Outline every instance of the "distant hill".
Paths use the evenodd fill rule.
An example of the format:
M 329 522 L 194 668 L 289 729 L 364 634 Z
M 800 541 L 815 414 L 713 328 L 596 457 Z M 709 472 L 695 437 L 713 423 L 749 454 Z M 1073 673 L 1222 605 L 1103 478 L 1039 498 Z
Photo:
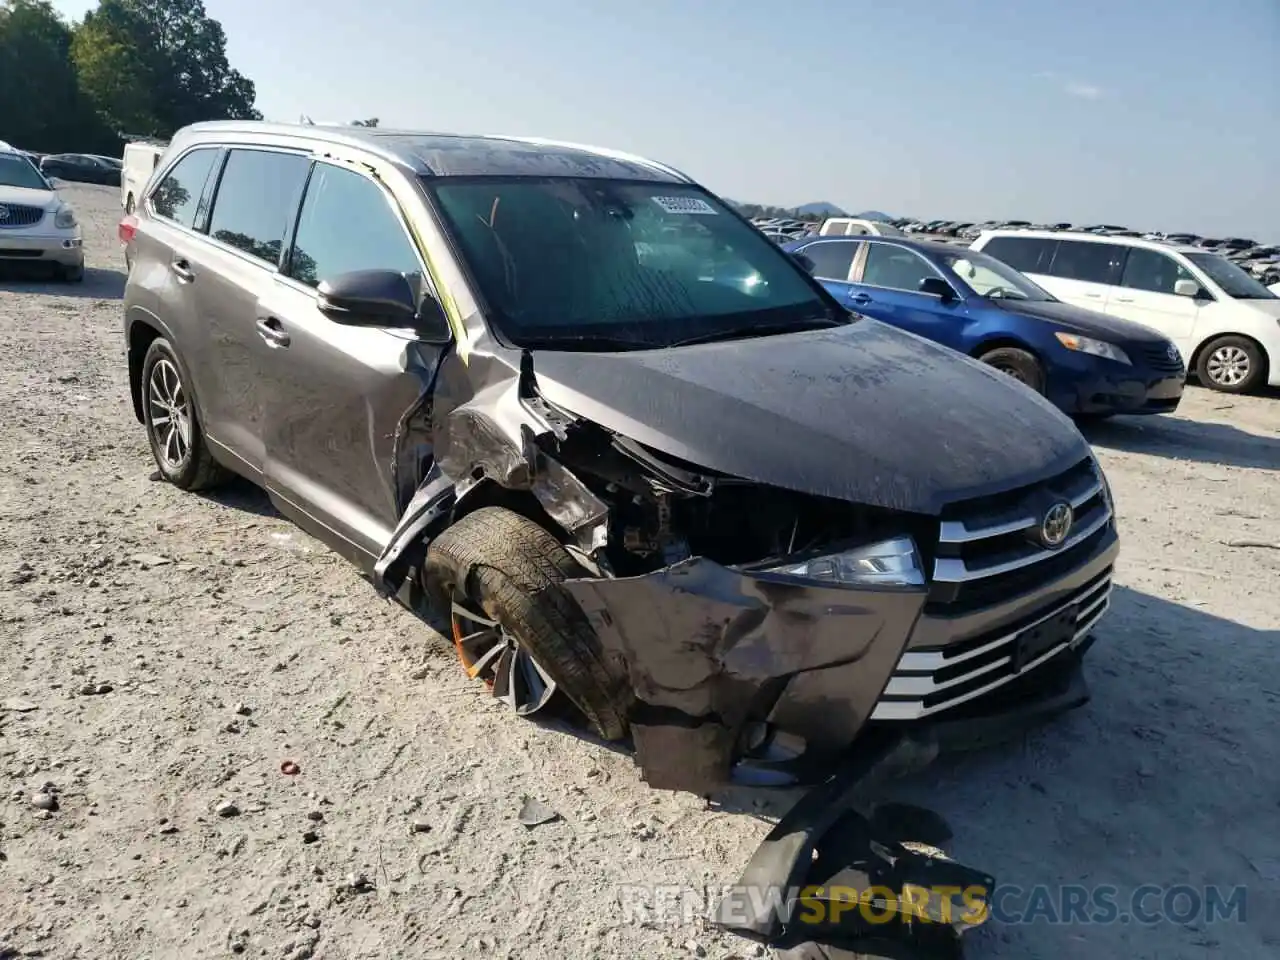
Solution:
M 838 206 L 829 202 L 822 201 L 804 204 L 795 208 L 797 214 L 802 215 L 806 214 L 827 217 L 843 217 L 849 215 Z
M 887 222 L 895 219 L 888 214 L 878 211 L 870 210 L 851 215 L 856 218 L 883 222 Z

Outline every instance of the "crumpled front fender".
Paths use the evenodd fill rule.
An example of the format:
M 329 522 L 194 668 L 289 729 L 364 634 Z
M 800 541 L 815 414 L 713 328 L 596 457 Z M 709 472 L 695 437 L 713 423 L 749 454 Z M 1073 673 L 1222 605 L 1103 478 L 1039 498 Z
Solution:
M 854 741 L 872 711 L 904 649 L 926 599 L 923 588 L 844 588 L 806 584 L 728 568 L 700 556 L 640 577 L 572 580 L 565 584 L 592 622 L 607 656 L 626 673 L 635 701 L 631 725 L 637 758 L 645 780 L 654 787 L 706 793 L 729 782 L 745 724 L 765 720 L 772 728 L 804 738 L 810 748 L 824 754 L 839 754 Z

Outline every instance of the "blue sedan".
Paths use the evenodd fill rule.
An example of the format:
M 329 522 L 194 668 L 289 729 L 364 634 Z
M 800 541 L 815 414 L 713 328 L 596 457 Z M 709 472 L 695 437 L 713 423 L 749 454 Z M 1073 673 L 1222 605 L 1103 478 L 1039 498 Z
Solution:
M 1148 327 L 1062 303 L 1014 269 L 988 255 L 946 243 L 866 236 L 854 238 L 807 238 L 785 246 L 849 309 L 927 338 L 981 360 L 1039 392 L 1066 413 L 1081 418 L 1099 418 L 1117 414 L 1171 413 L 1180 402 L 1187 372 L 1172 341 Z

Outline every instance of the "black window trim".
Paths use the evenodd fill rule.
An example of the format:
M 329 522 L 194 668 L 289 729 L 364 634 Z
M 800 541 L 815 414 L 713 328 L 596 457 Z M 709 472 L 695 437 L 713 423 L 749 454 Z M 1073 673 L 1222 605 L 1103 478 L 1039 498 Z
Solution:
M 326 156 L 314 158 L 307 175 L 283 245 L 281 259 L 275 280 L 319 300 L 319 294 L 317 289 L 290 276 L 287 271 L 291 265 L 301 215 L 311 183 L 317 168 L 324 165 L 355 174 L 373 183 L 388 204 L 421 268 L 420 274 L 423 279 L 423 291 L 440 300 L 438 289 L 425 257 L 408 225 L 406 216 L 398 200 L 381 179 L 358 164 Z
M 143 199 L 143 204 L 149 217 L 162 222 L 170 227 L 192 233 L 202 233 L 202 220 L 207 220 L 208 204 L 210 187 L 215 178 L 215 171 L 220 171 L 226 149 L 218 144 L 205 143 L 194 145 L 177 156 L 158 174 L 153 171 Z M 197 202 L 196 213 L 192 225 L 188 226 L 157 212 L 154 207 L 153 200 L 155 193 L 181 162 L 199 150 L 211 150 L 215 155 L 207 173 Z
M 296 221 L 315 160 L 313 151 L 306 147 L 287 147 L 246 143 L 220 144 L 221 155 L 215 162 L 214 174 L 210 178 L 197 210 L 196 222 L 200 227 L 195 232 L 220 250 L 228 252 L 262 269 L 279 275 L 286 247 L 292 247 L 290 224 Z M 278 153 L 296 156 L 307 161 L 308 166 L 303 179 L 304 189 L 299 193 L 292 217 L 286 217 L 281 237 L 281 254 L 274 265 L 248 252 L 219 240 L 208 232 L 212 213 L 231 152 L 237 150 L 248 152 Z

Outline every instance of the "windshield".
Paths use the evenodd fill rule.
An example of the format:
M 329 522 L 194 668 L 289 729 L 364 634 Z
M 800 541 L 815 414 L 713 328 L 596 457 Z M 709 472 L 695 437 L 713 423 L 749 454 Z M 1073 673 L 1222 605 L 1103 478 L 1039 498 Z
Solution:
M 1206 274 L 1229 296 L 1235 299 L 1277 299 L 1276 295 L 1260 282 L 1238 266 L 1220 255 L 1208 253 L 1191 253 L 1185 255 L 1188 260 Z
M 662 347 L 693 339 L 806 329 L 850 319 L 821 293 L 796 262 L 760 232 L 701 189 L 687 185 L 580 178 L 489 178 L 426 181 L 503 336 L 518 346 L 548 346 L 585 349 Z
M 945 254 L 937 258 L 978 294 L 985 297 L 1015 299 L 1033 301 L 1054 301 L 1054 297 L 1013 268 L 989 255 L 969 250 L 951 254 Z
M 19 187 L 45 191 L 52 189 L 36 167 L 24 157 L 14 154 L 0 154 L 0 186 Z

